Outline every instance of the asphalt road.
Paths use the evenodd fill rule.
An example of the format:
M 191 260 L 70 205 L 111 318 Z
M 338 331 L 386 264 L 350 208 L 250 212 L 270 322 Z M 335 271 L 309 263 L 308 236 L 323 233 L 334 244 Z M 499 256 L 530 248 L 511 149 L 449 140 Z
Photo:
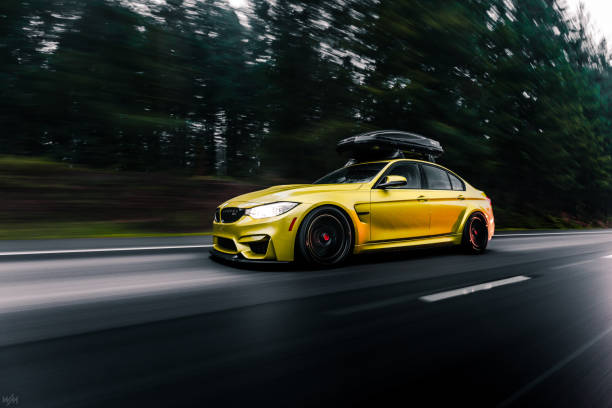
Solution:
M 431 249 L 357 257 L 344 267 L 316 272 L 285 265 L 252 269 L 227 266 L 209 259 L 207 237 L 174 238 L 30 241 L 0 242 L 0 406 L 37 407 L 194 406 L 380 406 L 385 402 L 400 406 L 612 406 L 612 231 L 576 233 L 513 234 L 494 238 L 486 255 L 469 256 L 450 249 Z

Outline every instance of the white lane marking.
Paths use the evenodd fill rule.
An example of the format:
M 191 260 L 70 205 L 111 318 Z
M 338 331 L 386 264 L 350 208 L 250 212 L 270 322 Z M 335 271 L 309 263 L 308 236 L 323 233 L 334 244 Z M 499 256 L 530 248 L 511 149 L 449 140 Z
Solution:
M 168 246 L 140 247 L 109 248 L 85 249 L 63 250 L 54 250 L 32 251 L 0 252 L 0 256 L 36 255 L 55 254 L 89 253 L 113 252 L 130 251 L 141 251 L 156 250 L 177 249 L 202 248 L 208 248 L 214 246 L 211 244 L 206 245 L 190 245 Z
M 167 246 L 134 247 L 116 248 L 77 249 L 71 250 L 53 250 L 31 251 L 0 252 L 0 256 L 38 255 L 55 254 L 89 253 L 113 252 L 130 251 L 160 250 L 173 249 L 205 248 L 209 248 L 213 246 L 212 244 L 206 244 L 202 245 L 189 245 Z M 575 235 L 598 234 L 612 234 L 612 231 L 607 232 L 601 231 L 584 231 L 586 232 L 563 233 L 544 233 L 497 234 L 493 236 L 502 238 L 511 237 L 531 237 L 555 235 L 563 236 L 564 235 Z M 612 255 L 611 255 L 603 258 L 612 258 Z
M 605 259 L 612 259 L 612 255 L 609 255 L 607 256 L 602 257 Z
M 419 297 L 419 299 L 428 302 L 433 302 L 451 297 L 463 295 L 500 286 L 519 282 L 530 279 L 531 277 L 521 276 L 511 278 L 477 285 L 451 291 L 438 293 L 436 294 Z M 362 304 L 330 311 L 329 314 L 337 316 L 341 316 L 363 311 L 381 308 L 406 302 L 415 298 L 415 295 L 404 295 L 379 301 Z
M 516 283 L 532 279 L 529 277 L 521 275 L 510 278 L 485 283 L 466 287 L 448 291 L 442 292 L 420 297 L 419 299 L 426 302 L 434 302 L 447 299 L 454 297 L 471 294 L 480 291 L 488 290 L 497 287 Z
M 506 234 L 495 234 L 494 238 L 498 237 L 499 238 L 522 237 L 530 237 L 547 236 L 551 236 L 558 235 L 556 236 L 579 235 L 595 235 L 612 234 L 612 231 L 584 231 L 582 232 L 563 232 L 555 233 L 557 232 L 551 233 L 528 233 Z
M 584 353 L 612 332 L 612 327 L 610 327 L 602 332 L 567 356 L 549 369 L 544 372 L 527 384 L 518 390 L 509 397 L 500 403 L 497 407 L 506 407 L 511 405 L 515 402 L 522 396 L 527 393 L 567 365 Z
M 559 266 L 551 267 L 550 269 L 554 270 L 563 269 L 567 268 L 584 264 L 593 262 L 593 260 L 587 260 L 583 261 L 567 264 Z

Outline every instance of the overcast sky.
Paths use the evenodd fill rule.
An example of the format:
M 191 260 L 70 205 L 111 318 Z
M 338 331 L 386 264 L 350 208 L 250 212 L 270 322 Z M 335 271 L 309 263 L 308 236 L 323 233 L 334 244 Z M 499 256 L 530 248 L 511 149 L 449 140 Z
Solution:
M 612 45 L 612 0 L 566 0 L 569 7 L 572 12 L 576 11 L 580 2 L 584 3 L 586 9 L 590 15 L 591 21 L 597 34 L 597 38 L 605 37 L 608 43 L 608 46 Z

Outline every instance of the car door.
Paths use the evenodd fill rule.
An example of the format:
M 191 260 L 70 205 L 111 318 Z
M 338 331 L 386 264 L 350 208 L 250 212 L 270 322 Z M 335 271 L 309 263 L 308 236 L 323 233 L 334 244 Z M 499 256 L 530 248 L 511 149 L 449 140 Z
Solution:
M 421 237 L 429 235 L 429 211 L 423 196 L 421 176 L 418 163 L 406 161 L 396 163 L 389 168 L 381 178 L 391 175 L 406 177 L 407 185 L 383 189 L 377 186 L 380 181 L 371 189 L 371 206 L 370 210 L 371 216 L 371 241 L 384 241 L 408 239 Z
M 443 235 L 457 232 L 461 220 L 467 208 L 467 204 L 464 196 L 465 186 L 463 182 L 455 176 L 443 169 L 437 166 L 422 163 L 421 168 L 426 186 L 425 195 L 430 214 L 430 227 L 429 234 L 433 236 L 438 235 Z

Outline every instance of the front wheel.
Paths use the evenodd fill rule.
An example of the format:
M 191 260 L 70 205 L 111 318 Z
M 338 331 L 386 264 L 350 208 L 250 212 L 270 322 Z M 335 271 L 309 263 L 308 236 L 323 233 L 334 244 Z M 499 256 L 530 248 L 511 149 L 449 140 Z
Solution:
M 324 206 L 316 209 L 309 213 L 305 218 L 299 230 L 296 243 L 300 258 L 308 263 L 320 266 L 330 266 L 338 264 L 344 261 L 350 254 L 353 242 L 352 231 L 349 222 L 343 212 L 334 207 L 328 206 Z
M 484 252 L 487 246 L 489 240 L 488 237 L 488 228 L 484 216 L 476 213 L 471 215 L 466 222 L 463 233 L 462 242 L 462 247 L 467 253 L 476 254 L 480 254 Z

